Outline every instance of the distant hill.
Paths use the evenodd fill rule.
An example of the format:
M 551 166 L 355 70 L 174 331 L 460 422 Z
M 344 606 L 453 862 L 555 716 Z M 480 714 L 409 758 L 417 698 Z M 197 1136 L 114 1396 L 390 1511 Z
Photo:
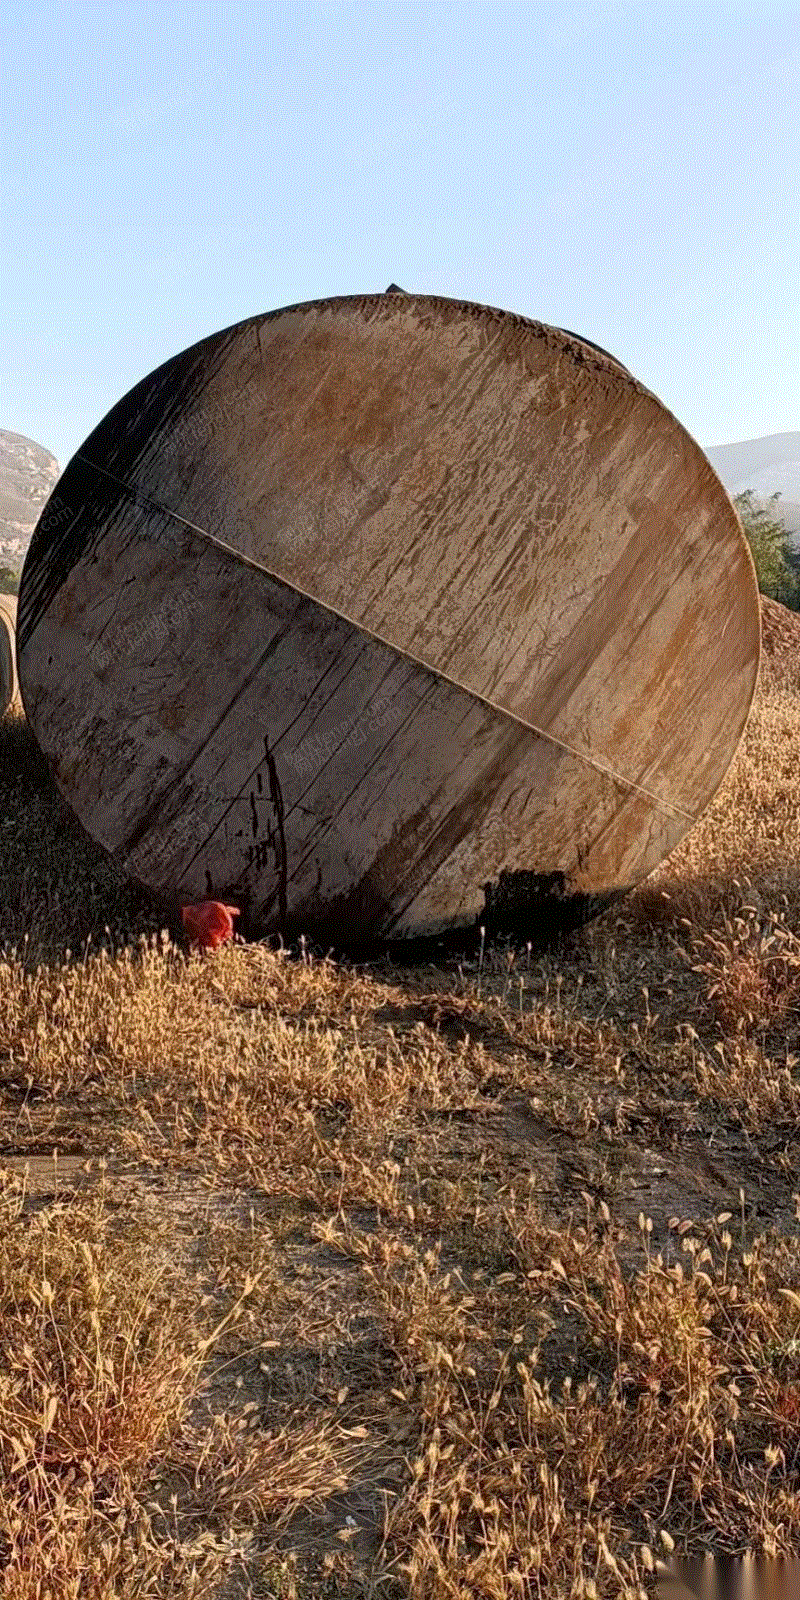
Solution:
M 776 492 L 780 493 L 779 514 L 787 528 L 800 543 L 800 432 L 791 432 L 707 448 L 705 453 L 730 495 L 734 496 L 750 489 L 757 501 L 766 501 Z
M 36 521 L 59 476 L 59 466 L 54 456 L 37 443 L 16 433 L 0 430 L 0 565 L 18 570 L 21 566 Z

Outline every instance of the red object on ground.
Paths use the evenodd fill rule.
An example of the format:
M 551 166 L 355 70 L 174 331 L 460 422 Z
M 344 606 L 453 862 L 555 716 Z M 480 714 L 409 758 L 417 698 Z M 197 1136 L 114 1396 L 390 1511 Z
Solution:
M 233 918 L 240 914 L 239 909 L 213 900 L 185 906 L 181 910 L 181 916 L 184 928 L 192 940 L 204 949 L 214 949 L 234 936 Z

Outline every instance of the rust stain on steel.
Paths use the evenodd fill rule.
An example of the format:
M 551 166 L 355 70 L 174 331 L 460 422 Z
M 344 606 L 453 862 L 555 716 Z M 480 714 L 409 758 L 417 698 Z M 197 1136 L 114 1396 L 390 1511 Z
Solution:
M 641 879 L 674 847 L 720 785 L 746 723 L 758 669 L 761 624 L 752 563 L 732 505 L 700 449 L 662 405 L 611 356 L 577 336 L 489 308 L 402 293 L 393 284 L 387 294 L 316 302 L 247 320 L 175 357 L 128 394 L 89 438 L 58 483 L 58 517 L 46 506 L 26 560 L 20 599 L 20 668 L 25 706 L 62 789 L 89 830 L 143 883 L 186 900 L 223 889 L 248 905 L 251 924 L 288 935 L 413 936 L 471 922 L 487 908 L 538 902 L 547 882 L 590 905 Z

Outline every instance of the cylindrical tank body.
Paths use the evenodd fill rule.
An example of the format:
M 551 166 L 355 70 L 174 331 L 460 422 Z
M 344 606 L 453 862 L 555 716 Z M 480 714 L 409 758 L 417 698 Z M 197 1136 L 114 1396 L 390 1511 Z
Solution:
M 614 359 L 571 334 L 482 306 L 395 293 L 310 303 L 247 320 L 167 362 L 115 406 L 68 466 L 39 523 L 26 560 L 20 597 L 19 658 L 25 708 L 63 791 L 86 826 L 137 879 L 182 902 L 212 895 L 241 906 L 251 927 L 334 940 L 427 934 L 482 919 L 520 922 L 545 897 L 592 906 L 646 875 L 679 842 L 723 779 L 746 721 L 758 671 L 760 622 L 753 566 L 733 507 L 701 450 L 663 406 Z
M 4 715 L 11 705 L 19 704 L 19 694 L 16 665 L 16 645 L 15 640 L 17 613 L 17 595 L 0 595 L 0 716 Z

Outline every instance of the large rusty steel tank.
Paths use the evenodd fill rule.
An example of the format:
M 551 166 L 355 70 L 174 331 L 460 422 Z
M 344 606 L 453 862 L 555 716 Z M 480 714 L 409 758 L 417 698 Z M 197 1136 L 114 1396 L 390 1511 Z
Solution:
M 169 360 L 116 404 L 68 465 L 38 524 L 23 571 L 17 648 L 25 711 L 63 793 L 87 829 L 132 876 L 174 904 L 215 896 L 240 906 L 246 929 L 343 945 L 481 926 L 532 931 L 556 902 L 566 915 L 595 909 L 651 872 L 692 826 L 724 778 L 748 717 L 759 668 L 760 618 L 754 569 L 734 508 L 702 451 L 664 406 L 613 357 L 574 334 L 484 306 L 392 290 L 382 294 L 322 300 L 249 318 Z
M 0 594 L 0 717 L 4 716 L 10 707 L 19 705 L 19 694 L 16 664 L 15 638 L 18 600 L 16 595 Z

